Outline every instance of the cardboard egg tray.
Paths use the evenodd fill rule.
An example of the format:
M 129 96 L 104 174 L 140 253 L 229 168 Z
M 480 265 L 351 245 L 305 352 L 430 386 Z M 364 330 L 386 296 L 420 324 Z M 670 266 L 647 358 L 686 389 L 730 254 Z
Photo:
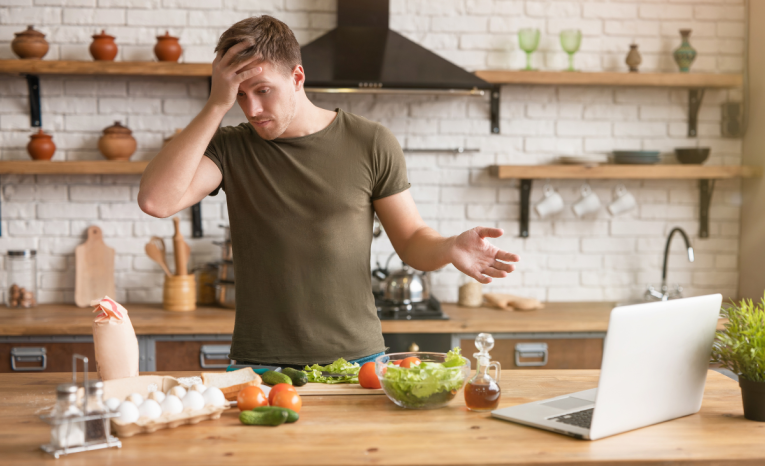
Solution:
M 116 418 L 111 418 L 111 425 L 113 430 L 120 438 L 124 438 L 143 433 L 151 433 L 162 429 L 173 428 L 183 425 L 193 425 L 205 420 L 216 419 L 220 418 L 222 412 L 230 407 L 227 401 L 224 406 L 217 407 L 209 406 L 196 410 L 186 409 L 178 414 L 163 414 L 157 419 L 147 419 L 143 418 L 131 423 L 125 423 Z M 146 399 L 149 393 L 148 387 L 155 384 L 158 391 L 166 392 L 175 386 L 180 385 L 176 378 L 168 376 L 137 376 L 137 377 L 109 380 L 104 383 L 104 399 L 113 397 L 123 400 L 132 393 L 138 393 Z

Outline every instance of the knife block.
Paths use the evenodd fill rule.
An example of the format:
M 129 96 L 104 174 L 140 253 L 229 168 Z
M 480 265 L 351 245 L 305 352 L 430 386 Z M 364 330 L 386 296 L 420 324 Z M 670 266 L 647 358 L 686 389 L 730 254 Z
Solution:
M 192 311 L 196 309 L 196 282 L 194 273 L 189 275 L 180 275 L 165 276 L 163 291 L 163 309 L 170 311 Z

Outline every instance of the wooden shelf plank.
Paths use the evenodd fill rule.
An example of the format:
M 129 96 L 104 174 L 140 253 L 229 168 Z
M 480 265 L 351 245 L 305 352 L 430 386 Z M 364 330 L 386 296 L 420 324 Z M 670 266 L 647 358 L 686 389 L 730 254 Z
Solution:
M 550 85 L 581 85 L 626 86 L 674 87 L 687 88 L 732 88 L 741 87 L 743 83 L 743 77 L 739 74 L 683 73 L 639 73 L 617 72 L 581 72 L 547 71 L 486 70 L 474 72 L 478 77 L 494 84 L 527 84 Z
M 0 161 L 0 174 L 15 174 L 36 175 L 40 174 L 61 175 L 92 175 L 105 174 L 119 175 L 142 174 L 149 162 L 145 161 L 62 161 L 58 162 L 54 161 L 31 161 Z
M 763 172 L 762 167 L 747 166 L 715 166 L 693 165 L 604 165 L 596 166 L 574 165 L 517 165 L 513 166 L 492 166 L 491 171 L 493 175 L 501 179 L 664 179 L 720 179 L 761 177 Z
M 186 63 L 164 62 L 122 62 L 88 61 L 33 60 L 17 60 L 0 60 L 0 73 L 7 74 L 60 75 L 114 75 L 137 76 L 163 76 L 186 77 L 207 77 L 211 76 L 212 67 L 211 63 Z

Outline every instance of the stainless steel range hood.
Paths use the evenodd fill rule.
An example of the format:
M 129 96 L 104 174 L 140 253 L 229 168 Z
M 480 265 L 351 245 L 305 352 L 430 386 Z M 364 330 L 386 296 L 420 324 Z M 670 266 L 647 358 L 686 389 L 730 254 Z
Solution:
M 336 28 L 301 48 L 303 64 L 306 74 L 305 88 L 307 92 L 346 93 L 370 93 L 484 95 L 484 91 L 491 89 L 491 85 L 482 79 L 389 29 L 389 0 L 338 0 Z

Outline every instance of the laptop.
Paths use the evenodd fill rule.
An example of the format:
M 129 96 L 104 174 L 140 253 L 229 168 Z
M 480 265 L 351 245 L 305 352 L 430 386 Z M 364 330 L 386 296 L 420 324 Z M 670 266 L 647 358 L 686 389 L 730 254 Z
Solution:
M 494 417 L 583 439 L 594 440 L 696 413 L 700 409 L 722 298 L 720 294 L 618 307 L 611 311 L 609 325 L 605 343 L 598 387 L 545 400 L 495 410 L 490 413 Z

